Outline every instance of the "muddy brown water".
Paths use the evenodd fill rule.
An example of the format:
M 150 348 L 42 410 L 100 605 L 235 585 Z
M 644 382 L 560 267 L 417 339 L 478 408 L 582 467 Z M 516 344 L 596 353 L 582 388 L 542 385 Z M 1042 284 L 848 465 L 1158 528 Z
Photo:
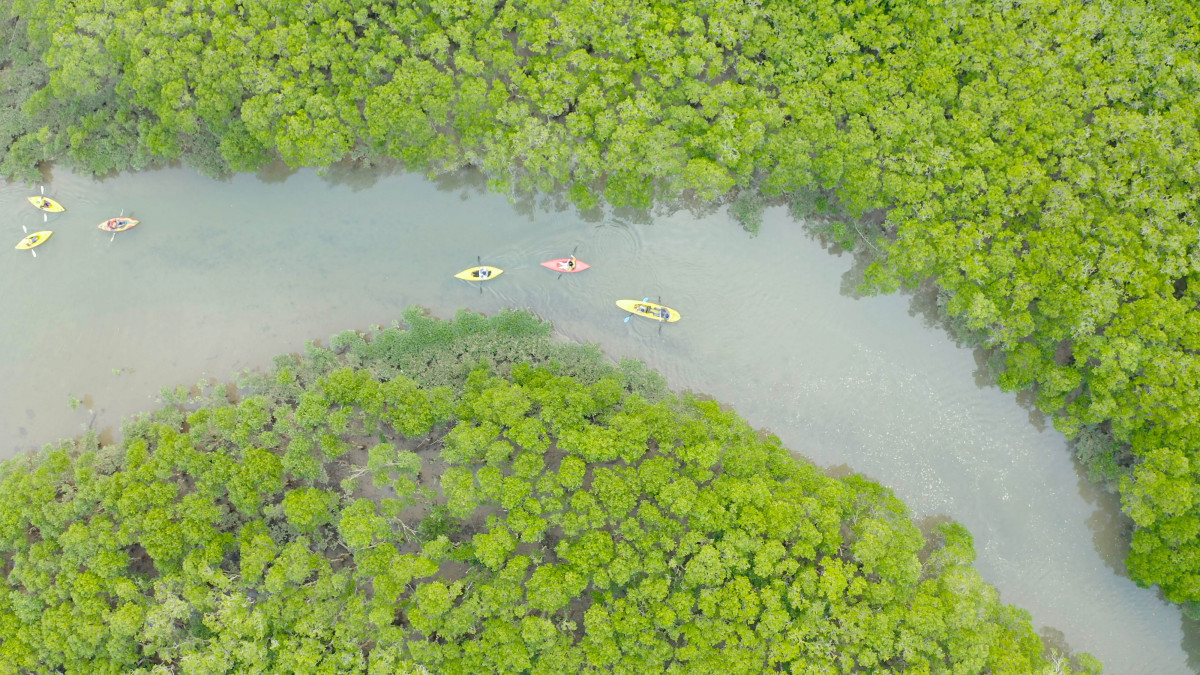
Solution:
M 114 439 L 122 418 L 155 405 L 160 390 L 270 365 L 272 357 L 343 330 L 390 324 L 405 306 L 419 304 L 447 318 L 459 307 L 490 313 L 505 307 L 525 308 L 550 321 L 568 339 L 598 343 L 610 356 L 640 358 L 666 375 L 673 388 L 711 395 L 782 438 L 790 449 L 833 471 L 859 471 L 893 488 L 920 520 L 948 516 L 963 522 L 974 534 L 980 573 L 1000 590 L 1002 599 L 1030 610 L 1037 629 L 1057 644 L 1096 655 L 1113 674 L 1190 673 L 1200 670 L 1198 630 L 1152 589 L 1140 589 L 1123 575 L 1120 564 L 1128 533 L 1116 499 L 1086 483 L 1062 439 L 1009 395 L 979 381 L 977 354 L 957 346 L 904 296 L 857 298 L 847 291 L 851 257 L 829 253 L 780 209 L 768 210 L 760 237 L 750 238 L 721 209 L 703 215 L 680 210 L 644 218 L 612 213 L 587 216 L 545 204 L 510 203 L 469 173 L 434 182 L 412 174 L 380 175 L 351 171 L 324 178 L 311 171 L 210 180 L 185 169 L 167 169 L 98 180 L 55 169 L 46 191 L 69 209 L 47 220 L 24 199 L 37 191 L 22 185 L 0 185 L 0 230 L 10 241 L 0 259 L 0 458 L 93 428 Z M 672 306 L 684 319 L 665 327 L 619 310 L 616 299 L 645 297 Z M 506 273 L 480 287 L 452 277 L 479 257 Z M 538 263 L 571 253 L 594 267 L 561 278 Z M 56 232 L 33 256 L 10 249 L 24 236 L 23 228 Z M 113 238 L 95 225 L 124 211 L 142 224 Z

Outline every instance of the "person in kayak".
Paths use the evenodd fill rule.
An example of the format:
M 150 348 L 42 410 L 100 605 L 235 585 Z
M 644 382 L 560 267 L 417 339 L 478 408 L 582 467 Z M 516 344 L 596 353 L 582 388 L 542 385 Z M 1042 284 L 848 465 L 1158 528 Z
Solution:
M 476 275 L 479 279 L 486 279 L 490 277 L 491 273 L 490 269 L 486 267 L 481 267 L 477 270 Z
M 655 313 L 656 315 L 664 320 L 670 319 L 670 312 L 667 308 L 663 307 L 658 309 Z
M 566 264 L 566 270 L 574 270 L 577 262 L 576 258 L 572 254 Z

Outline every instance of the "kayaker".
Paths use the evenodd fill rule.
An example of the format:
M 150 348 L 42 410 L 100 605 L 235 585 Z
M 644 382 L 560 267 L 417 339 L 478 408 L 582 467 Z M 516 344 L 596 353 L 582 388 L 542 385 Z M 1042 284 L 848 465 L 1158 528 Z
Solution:
M 566 266 L 568 270 L 573 270 L 576 266 L 576 258 L 572 255 L 567 262 Z
M 481 267 L 477 272 L 477 277 L 481 279 L 486 279 L 490 276 L 491 272 L 489 268 L 485 267 Z

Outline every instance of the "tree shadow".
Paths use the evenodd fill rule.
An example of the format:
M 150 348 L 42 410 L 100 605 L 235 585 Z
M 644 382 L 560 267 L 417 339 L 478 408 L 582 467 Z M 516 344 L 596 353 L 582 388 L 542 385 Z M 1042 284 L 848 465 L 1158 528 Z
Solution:
M 918 553 L 918 559 L 924 564 L 938 547 L 944 543 L 943 538 L 938 532 L 938 527 L 956 522 L 953 518 L 945 514 L 938 514 L 923 517 L 918 519 L 914 518 L 913 521 L 923 537 L 925 544 Z
M 1181 613 L 1182 631 L 1183 635 L 1181 646 L 1187 658 L 1187 665 L 1192 672 L 1200 673 L 1200 619 L 1192 617 L 1185 613 Z
M 100 429 L 97 433 L 97 437 L 98 443 L 102 446 L 115 446 L 117 443 L 119 438 L 118 434 L 119 430 L 115 427 L 110 425 Z
M 724 198 L 713 200 L 701 200 L 693 193 L 688 192 L 673 198 L 664 200 L 657 200 L 654 209 L 655 216 L 670 216 L 681 211 L 685 211 L 694 219 L 700 219 L 709 218 L 727 206 L 728 200 Z
M 701 219 L 711 217 L 726 206 L 724 200 L 702 201 L 691 195 L 682 195 L 670 198 L 657 197 L 649 207 L 626 206 L 614 207 L 599 200 L 593 208 L 583 209 L 569 199 L 569 192 L 562 186 L 550 192 L 515 192 L 509 195 L 510 201 L 520 215 L 532 216 L 535 212 L 556 213 L 572 212 L 584 222 L 597 223 L 611 219 L 626 224 L 653 225 L 656 219 L 670 217 L 682 211 L 688 213 L 692 218 Z
M 264 183 L 270 184 L 281 183 L 297 173 L 300 169 L 291 167 L 281 159 L 276 158 L 267 164 L 259 168 L 255 173 L 256 178 Z
M 879 478 L 855 469 L 849 465 L 844 463 L 822 467 L 806 457 L 805 459 L 821 470 L 827 477 L 840 480 L 853 476 L 859 476 L 867 480 L 883 486 L 890 490 L 885 481 Z M 805 457 L 798 453 L 793 452 L 791 453 L 796 456 Z
M 40 174 L 41 184 L 48 184 L 52 183 L 54 176 L 54 172 L 55 162 L 44 161 L 37 164 L 37 172 Z
M 531 192 L 519 191 L 509 194 L 509 200 L 516 212 L 528 218 L 532 218 L 538 213 L 556 213 L 560 214 L 569 212 L 578 208 L 569 200 L 567 191 L 561 189 L 557 189 L 551 192 Z
M 1129 574 L 1125 564 L 1125 556 L 1129 550 L 1134 526 L 1132 520 L 1122 511 L 1119 494 L 1106 490 L 1100 485 L 1090 481 L 1085 468 L 1080 461 L 1072 461 L 1078 478 L 1077 485 L 1080 496 L 1095 509 L 1085 522 L 1092 534 L 1093 548 L 1108 567 L 1119 576 L 1129 579 Z
M 318 171 L 319 176 L 331 185 L 348 187 L 355 191 L 365 190 L 374 187 L 381 179 L 409 172 L 399 161 L 389 158 L 373 158 L 357 157 L 343 160 Z
M 619 208 L 613 208 L 611 212 L 611 218 L 615 221 L 626 226 L 631 225 L 653 225 L 654 215 L 650 209 L 644 209 L 632 207 L 621 207 Z
M 481 171 L 473 167 L 465 167 L 460 169 L 427 177 L 442 192 L 458 192 L 460 201 L 465 201 L 474 196 L 489 194 L 488 177 Z
M 1005 354 L 1000 348 L 987 346 L 987 332 L 969 327 L 961 318 L 951 316 L 945 308 L 945 297 L 932 279 L 927 279 L 914 288 L 899 291 L 909 299 L 908 316 L 918 319 L 925 328 L 942 333 L 959 348 L 971 349 L 975 367 L 972 373 L 975 385 L 981 389 L 999 387 L 999 377 L 1005 367 Z M 1036 390 L 1025 389 L 1015 393 L 1015 401 L 1027 411 L 1030 424 L 1041 433 L 1050 427 L 1049 417 L 1036 407 Z M 843 289 L 850 283 L 861 284 L 861 276 L 849 276 L 862 274 L 865 266 L 857 270 L 852 269 L 844 276 Z
M 1058 629 L 1047 626 L 1042 626 L 1038 632 L 1038 634 L 1046 648 L 1057 652 L 1062 656 L 1069 659 L 1074 660 L 1076 656 L 1076 652 L 1072 648 L 1068 642 L 1064 633 Z

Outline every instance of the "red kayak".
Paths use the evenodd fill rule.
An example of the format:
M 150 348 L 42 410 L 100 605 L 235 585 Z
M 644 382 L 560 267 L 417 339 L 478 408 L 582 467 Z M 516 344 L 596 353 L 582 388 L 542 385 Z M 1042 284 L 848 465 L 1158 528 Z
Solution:
M 573 273 L 580 272 L 589 268 L 589 264 L 577 259 L 573 268 L 569 267 L 570 258 L 564 258 L 546 261 L 539 264 L 554 271 L 562 273 Z

